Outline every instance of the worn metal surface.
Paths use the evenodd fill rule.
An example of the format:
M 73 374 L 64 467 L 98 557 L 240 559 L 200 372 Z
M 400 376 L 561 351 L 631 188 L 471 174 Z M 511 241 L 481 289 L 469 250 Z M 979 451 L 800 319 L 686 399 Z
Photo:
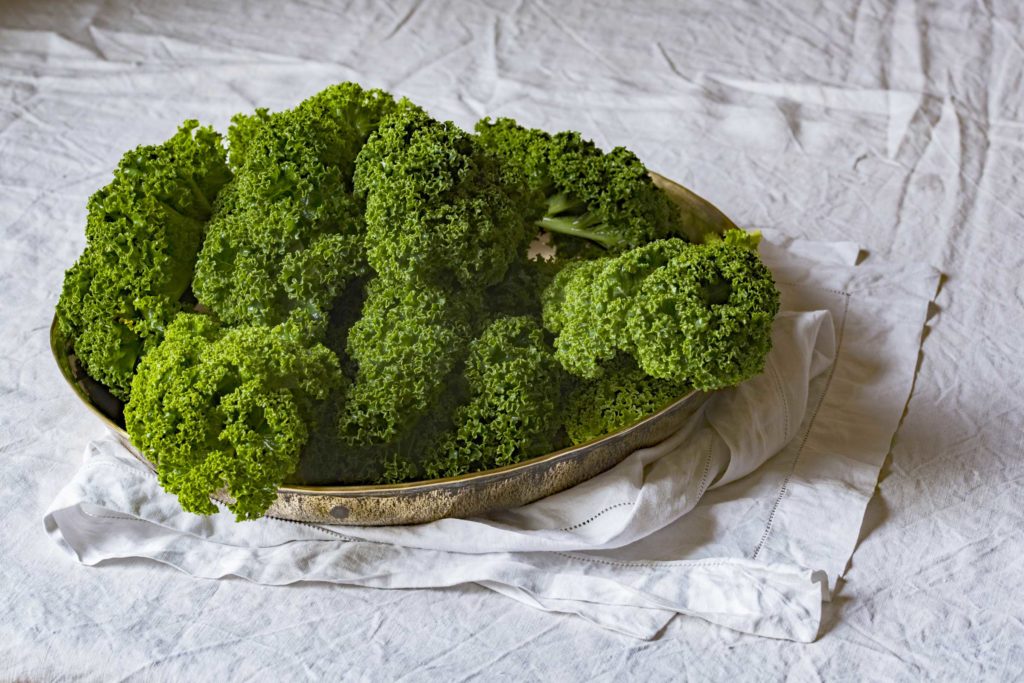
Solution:
M 578 484 L 614 466 L 635 450 L 656 444 L 668 436 L 686 413 L 699 405 L 703 393 L 691 392 L 660 411 L 632 425 L 600 439 L 505 467 L 456 477 L 395 485 L 369 486 L 287 486 L 279 488 L 277 500 L 268 511 L 268 516 L 303 522 L 348 525 L 385 525 L 422 523 L 446 517 L 468 517 L 499 509 L 523 505 Z M 64 378 L 82 401 L 138 459 L 151 468 L 152 464 L 132 443 L 124 427 L 122 405 L 105 387 L 88 377 L 77 361 L 70 342 L 61 335 L 55 317 L 50 332 L 51 349 Z M 654 182 L 691 216 L 699 215 L 719 233 L 734 225 L 713 206 L 683 187 L 653 172 Z

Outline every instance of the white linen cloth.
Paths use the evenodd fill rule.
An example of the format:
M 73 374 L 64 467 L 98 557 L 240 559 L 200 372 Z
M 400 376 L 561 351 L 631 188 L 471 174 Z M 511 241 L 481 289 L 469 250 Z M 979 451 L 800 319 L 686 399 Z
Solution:
M 112 439 L 89 444 L 82 469 L 55 500 L 45 518 L 46 529 L 72 554 L 87 565 L 125 557 L 151 558 L 203 578 L 239 577 L 270 585 L 317 581 L 387 588 L 439 587 L 475 582 L 541 609 L 573 613 L 618 632 L 651 639 L 678 612 L 745 632 L 809 642 L 818 635 L 822 604 L 852 553 L 866 505 L 912 384 L 922 327 L 939 276 L 932 268 L 853 265 L 859 250 L 852 244 L 817 244 L 795 241 L 786 249 L 766 241 L 763 251 L 783 293 L 783 310 L 776 320 L 765 372 L 738 387 L 715 393 L 663 443 L 633 453 L 619 465 L 585 483 L 526 506 L 476 519 L 446 519 L 423 525 L 388 527 L 321 527 L 268 519 L 239 524 L 227 510 L 208 518 L 185 513 L 157 484 L 155 476 Z M 778 453 L 776 466 L 758 477 L 744 478 Z M 719 488 L 713 498 L 701 504 L 705 492 Z

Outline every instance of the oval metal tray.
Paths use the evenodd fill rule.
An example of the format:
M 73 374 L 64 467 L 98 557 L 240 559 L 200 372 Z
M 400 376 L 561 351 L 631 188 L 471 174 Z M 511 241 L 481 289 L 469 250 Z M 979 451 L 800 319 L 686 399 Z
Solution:
M 596 440 L 508 466 L 460 476 L 394 485 L 343 486 L 283 486 L 278 489 L 278 497 L 266 514 L 270 517 L 309 523 L 372 526 L 425 523 L 446 517 L 471 517 L 492 511 L 526 504 L 578 484 L 612 467 L 638 449 L 654 445 L 667 438 L 678 425 L 680 418 L 697 407 L 704 394 L 692 392 L 659 411 L 625 428 Z M 124 427 L 122 405 L 106 388 L 88 376 L 75 357 L 71 343 L 60 333 L 55 316 L 50 331 L 51 349 L 60 371 L 74 392 L 132 454 L 152 469 L 153 465 L 132 443 Z M 691 217 L 696 216 L 719 232 L 733 226 L 732 222 L 712 205 L 683 187 L 652 172 L 652 179 Z

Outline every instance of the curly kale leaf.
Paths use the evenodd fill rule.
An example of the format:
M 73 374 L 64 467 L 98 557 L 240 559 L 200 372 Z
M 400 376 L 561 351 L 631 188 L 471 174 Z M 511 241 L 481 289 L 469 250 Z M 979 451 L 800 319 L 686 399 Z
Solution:
M 546 329 L 558 334 L 555 344 L 556 356 L 566 370 L 580 377 L 591 378 L 600 375 L 602 363 L 611 359 L 620 351 L 631 351 L 632 344 L 626 329 L 626 321 L 644 279 L 687 248 L 688 244 L 677 238 L 658 241 L 624 252 L 618 256 L 571 263 L 559 273 L 543 295 L 543 313 Z
M 735 230 L 702 246 L 675 239 L 657 241 L 613 257 L 569 263 L 544 292 L 544 322 L 548 330 L 558 335 L 555 341 L 556 357 L 567 371 L 586 379 L 599 377 L 605 364 L 621 353 L 632 355 L 643 370 L 654 377 L 689 383 L 702 391 L 736 384 L 760 372 L 770 345 L 771 325 L 780 303 L 771 275 L 753 250 L 757 239 Z
M 502 118 L 495 121 L 483 119 L 476 126 L 480 143 L 526 179 L 530 190 L 543 196 L 544 214 L 537 222 L 538 227 L 555 234 L 555 243 L 561 255 L 597 255 L 587 244 L 595 244 L 610 252 L 620 252 L 654 240 L 681 234 L 679 210 L 659 188 L 654 185 L 645 167 L 633 153 L 621 147 L 605 153 L 575 132 L 564 132 L 552 135 L 540 130 L 522 127 L 512 119 Z
M 562 375 L 541 327 L 533 317 L 498 317 L 471 343 L 464 373 L 469 393 L 469 401 L 457 409 L 454 415 L 455 429 L 439 441 L 435 454 L 425 468 L 430 477 L 455 476 L 468 472 L 512 464 L 553 450 L 560 425 L 559 405 Z
M 366 195 L 367 257 L 378 276 L 370 283 L 361 318 L 354 324 L 348 338 L 347 353 L 357 368 L 347 405 L 339 420 L 340 438 L 351 447 L 407 443 L 411 431 L 429 431 L 423 421 L 430 418 L 465 357 L 477 322 L 483 316 L 485 288 L 502 280 L 511 262 L 521 257 L 534 230 L 521 212 L 522 185 L 503 184 L 498 162 L 479 147 L 474 138 L 451 124 L 436 121 L 407 101 L 402 101 L 394 112 L 385 118 L 358 155 L 354 182 L 357 192 Z M 399 460 L 394 458 L 385 478 L 397 476 Z
M 690 382 L 696 389 L 711 390 L 737 384 L 761 372 L 771 344 L 772 323 L 779 308 L 779 296 L 770 272 L 742 236 L 731 237 L 727 232 L 726 238 L 701 246 L 693 245 L 645 280 L 628 319 L 627 327 L 635 348 L 635 357 L 645 371 L 654 377 Z
M 236 117 L 230 133 L 232 162 L 238 169 L 236 177 L 219 202 L 198 262 L 194 288 L 199 301 L 230 324 L 277 324 L 291 318 L 322 338 L 331 308 L 350 282 L 366 274 L 364 207 L 362 200 L 351 193 L 355 158 L 381 118 L 395 106 L 391 97 L 381 91 L 360 89 L 356 84 L 346 83 L 326 89 L 293 109 L 270 115 L 263 109 L 251 116 Z
M 607 435 L 632 424 L 656 412 L 684 396 L 691 388 L 686 383 L 654 378 L 639 368 L 630 356 L 623 354 L 604 364 L 598 378 L 579 382 L 568 397 L 565 413 L 565 427 L 572 444 L 581 444 Z
M 509 175 L 503 176 L 498 160 L 482 149 L 475 138 L 448 122 L 439 122 L 408 101 L 402 101 L 395 112 L 386 117 L 357 157 L 355 185 L 357 192 L 366 197 L 367 257 L 375 272 L 393 279 L 415 277 L 421 281 L 472 288 L 487 287 L 501 281 L 510 262 L 523 253 L 536 230 L 529 225 L 530 212 L 524 198 L 524 188 Z
M 463 292 L 455 293 L 421 283 L 378 277 L 370 282 L 361 317 L 352 327 L 348 337 L 347 353 L 358 367 L 339 427 L 342 439 L 351 445 L 358 446 L 395 441 L 404 435 L 438 401 L 446 385 L 447 377 L 464 357 L 472 332 L 471 321 L 479 307 L 479 298 Z
M 126 427 L 134 443 L 156 464 L 159 480 L 164 489 L 178 497 L 183 509 L 202 515 L 217 512 L 209 497 L 224 489 L 234 502 L 227 504 L 239 520 L 260 517 L 275 500 L 277 488 L 296 467 L 301 450 L 307 441 L 316 403 L 341 387 L 342 378 L 336 356 L 322 345 L 308 346 L 303 336 L 291 327 L 242 326 L 224 330 L 208 315 L 181 313 L 170 323 L 162 343 L 145 356 L 133 381 L 132 398 L 125 410 Z
M 184 122 L 175 135 L 161 145 L 143 146 L 125 154 L 114 173 L 113 181 L 90 197 L 86 228 L 87 246 L 76 264 L 67 272 L 56 314 L 62 331 L 73 341 L 75 352 L 89 374 L 122 399 L 128 400 L 133 373 L 140 358 L 162 338 L 164 329 L 176 313 L 190 305 L 183 302 L 192 280 L 196 255 L 202 243 L 207 219 L 220 189 L 231 178 L 220 136 L 192 120 Z
M 395 108 L 394 98 L 388 93 L 377 89 L 364 89 L 357 83 L 345 82 L 330 86 L 304 101 L 294 109 L 317 137 L 330 138 L 325 142 L 332 151 L 326 161 L 340 166 L 344 177 L 351 178 L 355 158 L 367 138 L 377 127 L 381 119 Z M 237 170 L 245 165 L 252 142 L 262 128 L 280 114 L 270 114 L 266 108 L 257 108 L 253 114 L 236 114 L 228 133 L 231 165 Z
M 317 405 L 311 436 L 302 454 L 298 468 L 289 478 L 290 482 L 308 485 L 389 484 L 412 480 L 423 477 L 423 460 L 431 451 L 439 436 L 450 429 L 452 413 L 463 393 L 457 376 L 452 376 L 452 386 L 443 390 L 437 403 L 399 436 L 387 442 L 355 445 L 344 438 L 338 427 L 346 412 L 346 400 L 330 398 Z

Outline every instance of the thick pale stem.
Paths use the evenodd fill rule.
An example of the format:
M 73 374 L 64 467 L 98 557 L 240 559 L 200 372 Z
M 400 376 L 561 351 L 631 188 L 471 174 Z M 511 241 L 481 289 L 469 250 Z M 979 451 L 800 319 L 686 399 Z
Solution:
M 571 211 L 577 211 L 585 209 L 585 204 L 578 200 L 563 192 L 552 195 L 547 200 L 548 205 L 546 215 L 552 217 Z
M 581 221 L 571 218 L 563 218 L 547 216 L 537 221 L 536 225 L 547 231 L 581 238 L 596 242 L 607 248 L 615 245 L 618 241 L 614 237 L 589 230 L 581 226 Z

